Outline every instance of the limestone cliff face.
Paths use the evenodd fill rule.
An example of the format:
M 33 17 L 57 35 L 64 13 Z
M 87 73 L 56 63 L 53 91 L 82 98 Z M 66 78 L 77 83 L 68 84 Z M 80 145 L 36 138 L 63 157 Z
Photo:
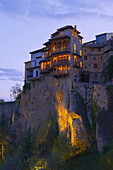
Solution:
M 95 99 L 100 109 L 106 111 L 105 115 L 109 110 L 109 118 L 112 111 L 112 107 L 111 100 L 108 100 L 108 96 L 106 90 L 106 86 L 99 85 L 95 85 L 80 83 L 76 83 L 72 89 L 69 77 L 59 78 L 53 78 L 50 74 L 42 76 L 40 80 L 32 81 L 30 90 L 27 90 L 26 93 L 22 93 L 20 103 L 16 102 L 16 108 L 13 112 L 12 117 L 13 115 L 13 123 L 11 129 L 11 134 L 13 137 L 15 143 L 18 143 L 21 139 L 29 126 L 29 124 L 32 128 L 36 128 L 39 125 L 41 125 L 41 121 L 47 118 L 48 114 L 58 121 L 59 128 L 59 132 L 62 133 L 62 132 L 67 134 L 73 145 L 81 142 L 81 146 L 85 147 L 87 144 L 86 121 L 86 116 L 92 124 L 91 116 L 90 118 L 91 113 L 92 103 Z M 96 135 L 98 148 L 99 152 L 103 146 L 108 143 L 106 139 L 111 140 L 111 138 L 105 136 L 104 132 L 101 127 L 108 127 L 104 125 L 104 119 L 97 115 L 97 122 Z M 106 116 L 105 120 L 108 120 Z M 103 124 L 100 123 L 103 121 Z M 111 122 L 110 128 L 112 124 Z M 109 132 L 110 135 L 110 129 Z M 85 143 L 85 145 L 82 144 Z

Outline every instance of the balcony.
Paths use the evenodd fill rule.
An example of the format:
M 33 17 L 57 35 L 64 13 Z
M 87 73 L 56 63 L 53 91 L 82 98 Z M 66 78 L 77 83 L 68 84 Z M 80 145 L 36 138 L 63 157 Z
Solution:
M 56 66 L 65 65 L 69 65 L 70 63 L 71 62 L 67 59 L 62 60 L 54 61 L 53 60 L 53 64 L 51 65 Z
M 55 70 L 54 72 L 53 70 L 53 75 L 54 77 L 67 76 L 69 75 L 69 70 Z
M 74 61 L 73 67 L 80 68 L 80 63 L 78 61 Z
M 50 65 L 46 65 L 46 67 L 42 69 L 41 70 L 41 74 L 49 73 L 51 70 L 51 66 Z
M 56 49 L 52 50 L 52 55 L 54 53 L 58 53 L 70 51 L 70 47 L 68 45 L 67 47 L 63 47 L 55 48 Z

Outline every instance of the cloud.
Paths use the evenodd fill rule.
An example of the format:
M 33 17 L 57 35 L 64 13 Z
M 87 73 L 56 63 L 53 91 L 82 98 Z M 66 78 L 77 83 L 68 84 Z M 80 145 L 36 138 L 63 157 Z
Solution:
M 111 0 L 106 1 L 104 0 L 81 0 L 39 0 L 0 0 L 0 11 L 2 11 L 10 15 L 17 16 L 30 17 L 39 16 L 53 18 L 59 19 L 61 18 L 77 16 L 81 16 L 83 17 L 84 15 L 89 17 L 93 15 L 98 17 L 102 17 L 104 16 L 108 18 L 109 18 L 113 17 L 112 8 L 113 10 L 113 1 Z
M 23 80 L 23 73 L 15 69 L 1 68 L 0 69 L 0 80 L 7 80 L 18 81 L 22 82 Z

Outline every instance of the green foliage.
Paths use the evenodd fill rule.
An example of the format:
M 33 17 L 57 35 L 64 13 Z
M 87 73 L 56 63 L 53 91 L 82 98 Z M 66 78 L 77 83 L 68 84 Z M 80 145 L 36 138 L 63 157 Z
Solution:
M 49 114 L 46 120 L 41 123 L 41 127 L 40 125 L 35 131 L 35 137 L 36 135 L 35 143 L 37 148 L 37 152 L 38 152 L 40 158 L 44 156 L 45 157 L 49 154 L 51 149 L 53 145 L 54 139 L 56 139 L 56 138 L 58 134 L 58 128 L 57 121 L 51 117 L 51 115 Z
M 113 78 L 113 55 L 111 56 L 110 56 L 108 68 L 108 72 L 110 79 Z
M 54 145 L 53 145 L 50 157 L 48 159 L 48 168 L 52 170 L 52 169 L 57 168 L 61 166 L 63 164 L 73 156 L 76 155 L 76 151 L 77 151 L 76 147 L 72 147 L 72 146 L 69 140 L 66 136 L 62 134 L 63 135 L 58 136 L 54 143 Z
M 17 155 L 16 162 L 17 167 L 21 167 L 22 168 L 26 167 L 29 168 L 29 165 L 27 163 L 27 159 L 31 157 L 33 155 L 34 147 L 34 143 L 30 127 L 29 127 L 27 132 L 23 140 L 18 149 Z
M 90 115 L 92 122 L 92 124 L 90 124 L 88 119 L 86 117 L 87 129 L 88 137 L 89 141 L 91 144 L 91 149 L 93 152 L 96 148 L 96 117 L 99 111 L 99 108 L 96 101 L 94 100 L 93 99 L 92 105 L 91 114 Z
M 27 89 L 29 91 L 31 87 L 31 84 L 30 83 L 26 83 L 26 81 L 23 87 L 23 93 L 26 94 Z

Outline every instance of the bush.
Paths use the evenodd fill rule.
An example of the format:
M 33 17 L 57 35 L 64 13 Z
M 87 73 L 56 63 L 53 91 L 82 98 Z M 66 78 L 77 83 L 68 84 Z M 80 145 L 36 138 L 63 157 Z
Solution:
M 54 143 L 54 145 L 53 145 L 50 157 L 48 159 L 48 165 L 49 169 L 59 168 L 61 166 L 68 160 L 73 156 L 77 154 L 76 153 L 77 150 L 75 146 L 73 148 L 68 138 L 66 138 L 66 136 L 62 134 L 63 135 L 58 136 Z
M 108 72 L 110 79 L 113 78 L 113 55 L 111 56 L 110 56 L 108 68 Z
M 113 142 L 111 146 L 110 149 L 107 150 L 109 151 L 102 153 L 100 160 L 100 169 L 105 170 L 113 170 Z

